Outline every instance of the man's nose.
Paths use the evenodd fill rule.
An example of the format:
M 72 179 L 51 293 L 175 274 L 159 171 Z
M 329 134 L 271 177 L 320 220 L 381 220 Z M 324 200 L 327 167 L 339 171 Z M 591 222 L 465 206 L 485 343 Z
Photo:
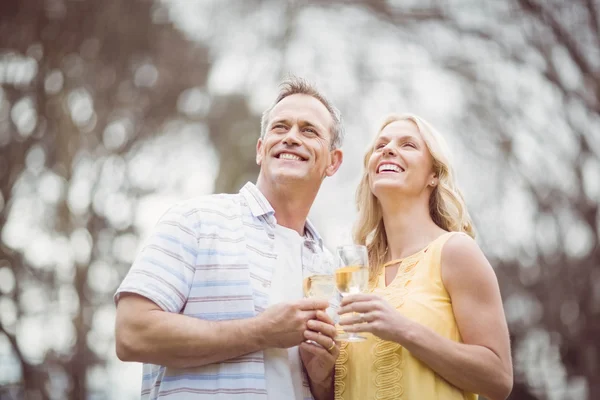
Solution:
M 300 134 L 298 127 L 295 125 L 291 127 L 291 128 L 285 135 L 282 141 L 284 144 L 289 145 L 300 145 L 301 143 L 299 136 Z

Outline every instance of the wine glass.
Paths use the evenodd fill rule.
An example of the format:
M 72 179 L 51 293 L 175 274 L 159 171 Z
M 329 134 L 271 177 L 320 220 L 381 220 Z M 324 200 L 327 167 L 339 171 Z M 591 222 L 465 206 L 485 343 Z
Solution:
M 311 239 L 307 239 L 302 247 L 303 290 L 304 297 L 309 298 L 319 298 L 328 300 L 331 304 L 332 299 L 336 291 L 333 274 L 334 266 L 333 258 L 327 253 L 322 250 L 315 241 Z M 319 344 L 311 340 L 306 342 L 319 346 Z M 327 313 L 332 317 L 332 311 L 330 306 Z
M 325 252 L 311 239 L 306 239 L 302 250 L 303 282 L 303 289 L 304 297 L 311 298 L 321 298 L 330 300 L 335 292 L 335 286 L 333 278 L 334 263 L 332 258 Z
M 369 274 L 368 263 L 368 255 L 366 247 L 361 245 L 345 245 L 337 248 L 337 253 L 339 260 L 339 264 L 335 271 L 335 280 L 337 288 L 342 297 L 352 294 L 361 293 L 366 291 L 368 287 Z M 366 338 L 356 333 L 340 333 L 336 339 L 342 341 L 357 342 L 364 341 Z

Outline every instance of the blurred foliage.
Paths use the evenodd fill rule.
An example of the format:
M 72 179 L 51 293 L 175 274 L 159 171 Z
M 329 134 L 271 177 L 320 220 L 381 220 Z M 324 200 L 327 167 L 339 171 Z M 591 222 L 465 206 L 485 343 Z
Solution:
M 3 228 L 0 250 L 0 331 L 8 340 L 21 368 L 17 391 L 26 397 L 85 399 L 91 393 L 88 373 L 102 364 L 113 349 L 112 328 L 98 315 L 110 313 L 112 294 L 128 268 L 138 239 L 133 224 L 137 198 L 155 190 L 159 181 L 150 176 L 132 174 L 142 141 L 164 129 L 165 124 L 204 120 L 206 111 L 190 103 L 190 97 L 206 97 L 203 89 L 210 64 L 208 50 L 200 44 L 187 41 L 163 16 L 160 9 L 148 1 L 55 1 L 27 0 L 0 4 L 0 78 L 2 82 L 0 93 L 0 224 Z M 213 100 L 219 109 L 237 111 L 237 122 L 250 117 L 242 98 L 218 98 Z M 219 150 L 230 126 L 216 111 L 208 119 L 211 131 Z M 32 349 L 37 337 L 31 330 L 46 330 Z M 231 187 L 239 183 L 234 176 L 226 176 Z
M 170 147 L 161 142 L 153 153 L 147 146 L 158 134 L 167 140 L 186 130 L 197 136 L 205 135 L 219 165 L 212 190 L 231 192 L 256 175 L 254 148 L 260 117 L 252 106 L 252 93 L 277 81 L 287 70 L 294 70 L 294 54 L 311 55 L 325 72 L 331 56 L 345 79 L 338 102 L 348 121 L 355 122 L 384 84 L 387 92 L 411 97 L 403 69 L 371 63 L 375 49 L 395 60 L 390 42 L 415 45 L 460 89 L 464 110 L 453 126 L 470 153 L 475 171 L 486 171 L 485 185 L 470 210 L 478 222 L 482 246 L 496 267 L 512 334 L 516 381 L 511 399 L 600 398 L 600 262 L 599 238 L 600 166 L 600 6 L 596 0 L 552 1 L 519 0 L 479 3 L 465 0 L 413 2 L 375 0 L 286 2 L 271 0 L 196 2 L 21 0 L 0 3 L 0 329 L 0 397 L 81 399 L 108 397 L 99 375 L 113 351 L 112 294 L 130 265 L 140 238 L 135 224 L 140 200 L 155 191 L 168 190 L 174 178 L 167 170 Z M 242 54 L 238 64 L 268 58 L 266 72 L 241 77 L 249 86 L 226 94 L 208 89 L 210 77 L 223 69 L 220 56 L 225 49 Z M 350 44 L 342 49 L 328 46 L 325 35 L 308 44 L 313 52 L 298 52 L 298 46 L 315 29 L 318 12 L 332 31 L 343 21 L 349 22 L 341 34 Z M 184 3 L 194 29 L 176 25 L 168 9 Z M 256 36 L 262 53 L 234 46 L 238 36 Z M 318 45 L 325 46 L 328 54 L 318 54 Z M 9 345 L 3 355 L 2 339 Z

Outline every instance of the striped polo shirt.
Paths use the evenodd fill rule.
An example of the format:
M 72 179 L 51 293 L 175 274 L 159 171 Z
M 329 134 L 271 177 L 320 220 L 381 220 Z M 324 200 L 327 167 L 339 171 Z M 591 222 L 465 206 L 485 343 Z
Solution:
M 165 311 L 212 321 L 239 319 L 254 317 L 268 306 L 272 276 L 278 256 L 275 252 L 275 213 L 268 201 L 252 183 L 247 183 L 238 194 L 218 194 L 199 197 L 174 205 L 162 216 L 137 256 L 129 272 L 115 294 L 115 303 L 123 292 L 135 293 L 150 299 Z M 260 351 L 223 362 L 195 368 L 175 369 L 157 365 L 143 364 L 142 398 L 146 400 L 163 399 L 183 400 L 192 399 L 267 399 L 263 351 Z M 320 237 L 311 223 L 307 221 L 305 247 L 314 252 L 325 251 Z M 304 376 L 304 399 L 312 399 L 306 376 Z M 303 254 L 303 269 L 308 261 Z

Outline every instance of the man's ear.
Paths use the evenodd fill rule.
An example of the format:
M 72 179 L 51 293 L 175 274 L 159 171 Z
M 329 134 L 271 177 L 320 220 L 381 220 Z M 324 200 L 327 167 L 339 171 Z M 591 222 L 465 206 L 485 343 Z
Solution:
M 257 165 L 261 166 L 262 160 L 262 154 L 261 149 L 262 151 L 262 138 L 259 138 L 257 142 L 256 149 L 256 161 Z
M 340 167 L 343 160 L 343 153 L 341 149 L 337 148 L 333 150 L 332 150 L 330 154 L 331 158 L 331 162 L 329 166 L 327 167 L 326 171 L 326 175 L 329 177 L 334 175 Z

